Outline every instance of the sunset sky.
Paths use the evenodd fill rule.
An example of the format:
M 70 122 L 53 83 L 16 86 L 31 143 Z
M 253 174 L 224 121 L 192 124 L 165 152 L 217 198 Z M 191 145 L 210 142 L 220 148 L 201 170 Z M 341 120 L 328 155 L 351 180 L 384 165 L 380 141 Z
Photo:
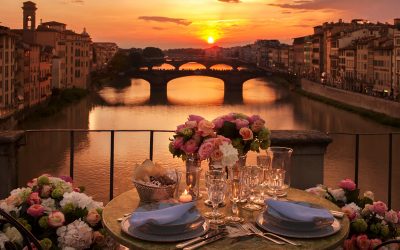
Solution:
M 121 48 L 155 46 L 163 48 L 196 47 L 204 48 L 210 46 L 206 43 L 209 37 L 214 38 L 216 45 L 226 47 L 251 43 L 258 39 L 279 39 L 284 42 L 291 42 L 291 38 L 312 33 L 312 27 L 326 21 L 336 21 L 340 18 L 346 21 L 356 18 L 367 19 L 374 22 L 379 21 L 392 23 L 394 17 L 400 17 L 400 0 L 36 0 L 38 9 L 37 14 L 37 25 L 40 19 L 44 21 L 59 21 L 67 24 L 68 28 L 80 33 L 85 26 L 94 41 L 116 41 Z M 0 25 L 16 28 L 22 28 L 22 0 L 1 0 L 0 9 Z

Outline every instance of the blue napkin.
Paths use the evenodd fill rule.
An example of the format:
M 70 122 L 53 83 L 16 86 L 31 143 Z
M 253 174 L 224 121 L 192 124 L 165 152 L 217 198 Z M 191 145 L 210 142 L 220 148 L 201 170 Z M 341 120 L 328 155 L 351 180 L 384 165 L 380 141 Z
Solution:
M 135 211 L 130 218 L 130 222 L 134 227 L 138 227 L 145 224 L 150 222 L 157 225 L 162 225 L 167 224 L 173 222 L 181 217 L 193 207 L 195 206 L 195 202 L 188 202 L 190 203 L 185 203 L 156 210 L 148 211 Z
M 322 208 L 314 208 L 307 206 L 291 202 L 281 201 L 269 199 L 270 200 L 266 200 L 266 202 L 268 209 L 272 209 L 278 213 L 282 216 L 291 220 L 299 222 L 310 222 L 329 221 L 333 222 L 334 218 L 332 214 L 326 209 Z

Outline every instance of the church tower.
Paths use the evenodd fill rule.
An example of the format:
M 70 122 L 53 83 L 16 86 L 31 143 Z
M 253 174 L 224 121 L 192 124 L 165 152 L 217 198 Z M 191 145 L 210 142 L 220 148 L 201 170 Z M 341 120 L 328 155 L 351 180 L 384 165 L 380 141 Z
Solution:
M 23 8 L 22 6 L 23 12 L 23 37 L 25 41 L 30 42 L 34 42 L 35 40 L 36 18 L 36 12 L 37 8 L 35 3 L 30 1 L 28 1 L 23 3 Z

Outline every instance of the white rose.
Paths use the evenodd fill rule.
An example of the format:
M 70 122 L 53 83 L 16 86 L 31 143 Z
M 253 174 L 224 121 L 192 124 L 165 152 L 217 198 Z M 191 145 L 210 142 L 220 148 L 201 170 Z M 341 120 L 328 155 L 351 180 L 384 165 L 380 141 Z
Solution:
M 336 200 L 346 202 L 347 198 L 346 200 L 345 191 L 343 189 L 339 188 L 340 189 L 329 189 L 329 191 Z
M 10 240 L 4 233 L 0 231 L 0 249 L 5 249 L 4 243 L 10 241 Z
M 374 200 L 374 193 L 371 191 L 368 191 L 364 192 L 364 197 L 371 199 L 373 202 Z
M 16 228 L 12 227 L 7 227 L 4 231 L 5 235 L 9 238 L 9 240 L 21 246 L 23 246 L 23 237 Z

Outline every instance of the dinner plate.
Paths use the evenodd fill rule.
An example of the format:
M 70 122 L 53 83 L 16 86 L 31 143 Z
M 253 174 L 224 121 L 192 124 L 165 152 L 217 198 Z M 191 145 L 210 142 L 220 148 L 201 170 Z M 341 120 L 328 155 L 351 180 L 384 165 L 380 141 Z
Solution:
M 148 234 L 141 231 L 136 228 L 132 225 L 131 225 L 128 217 L 121 222 L 121 228 L 124 233 L 135 238 L 147 241 L 156 242 L 175 242 L 187 240 L 201 236 L 208 232 L 210 228 L 209 224 L 205 221 L 202 226 L 192 231 L 189 231 L 181 234 L 173 235 L 162 235 Z
M 261 227 L 263 229 L 269 232 L 274 233 L 278 235 L 289 237 L 298 238 L 310 239 L 311 238 L 318 238 L 330 236 L 336 233 L 341 230 L 341 225 L 339 221 L 335 218 L 333 223 L 329 226 L 319 229 L 311 231 L 295 231 L 280 227 L 272 223 L 268 222 L 264 217 L 263 213 L 260 213 L 256 220 L 257 225 Z

